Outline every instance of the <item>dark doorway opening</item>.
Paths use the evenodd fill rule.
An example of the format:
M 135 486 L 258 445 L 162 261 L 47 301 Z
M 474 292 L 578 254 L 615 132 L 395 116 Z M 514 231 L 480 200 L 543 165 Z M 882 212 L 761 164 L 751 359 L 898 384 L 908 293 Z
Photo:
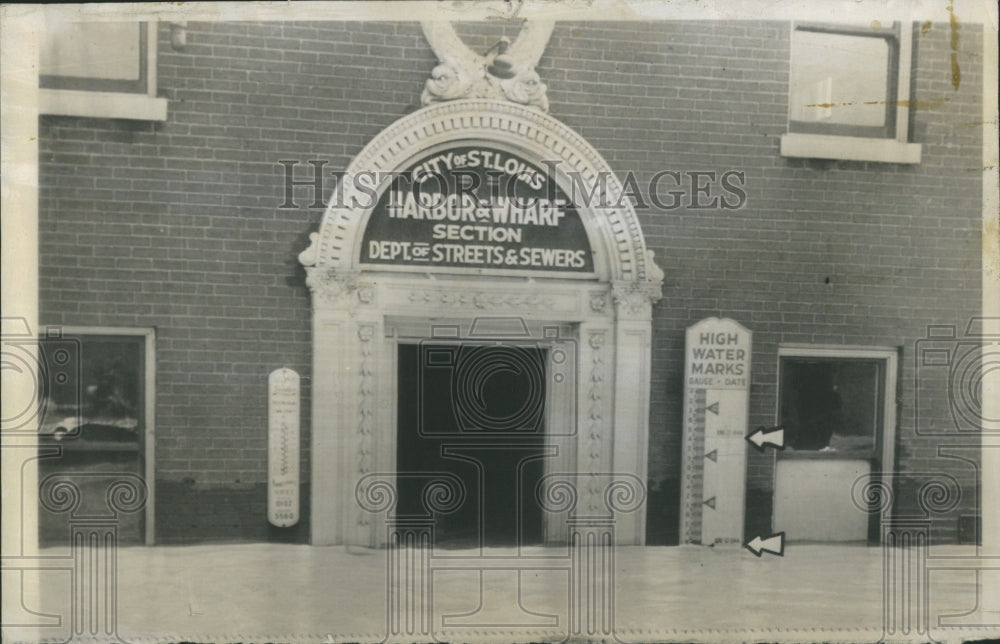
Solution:
M 777 454 L 777 467 L 781 468 L 789 461 L 798 461 L 822 477 L 826 486 L 849 495 L 855 474 L 848 469 L 842 470 L 845 474 L 818 474 L 833 461 L 867 461 L 867 471 L 863 474 L 877 479 L 886 464 L 881 462 L 886 431 L 883 425 L 885 403 L 886 371 L 884 360 L 864 358 L 838 358 L 799 356 L 782 356 L 779 365 L 779 422 L 784 429 L 785 449 Z M 859 533 L 847 540 L 866 540 L 871 544 L 878 544 L 881 538 L 881 517 L 872 498 L 868 516 L 867 534 Z M 787 494 L 802 494 L 797 487 L 795 492 L 781 492 Z
M 399 344 L 398 365 L 397 480 L 399 488 L 396 517 L 431 517 L 436 546 L 465 547 L 540 543 L 543 539 L 542 510 L 535 493 L 544 471 L 545 446 L 546 350 L 540 347 L 490 343 L 420 344 Z M 435 512 L 426 508 L 426 485 L 437 474 L 459 481 L 465 492 L 460 503 L 449 511 Z

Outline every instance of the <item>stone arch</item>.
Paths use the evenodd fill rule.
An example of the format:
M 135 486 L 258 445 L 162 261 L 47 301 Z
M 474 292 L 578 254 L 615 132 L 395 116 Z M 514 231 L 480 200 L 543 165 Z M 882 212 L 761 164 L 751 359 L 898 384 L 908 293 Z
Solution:
M 632 203 L 623 193 L 622 185 L 606 161 L 583 137 L 561 122 L 537 109 L 509 102 L 489 99 L 467 99 L 432 105 L 400 119 L 376 136 L 355 158 L 348 167 L 345 176 L 349 178 L 365 172 L 388 173 L 400 170 L 417 150 L 459 139 L 474 139 L 508 144 L 529 152 L 538 158 L 558 162 L 557 168 L 565 177 L 572 172 L 588 186 L 607 186 L 598 204 L 577 204 L 595 250 L 602 260 L 603 268 L 597 275 L 601 281 L 650 285 L 658 291 L 663 276 L 648 250 Z M 324 214 L 318 233 L 311 234 L 311 246 L 299 256 L 304 266 L 323 272 L 357 272 L 358 247 L 371 209 L 350 206 L 360 194 L 350 180 L 339 184 Z

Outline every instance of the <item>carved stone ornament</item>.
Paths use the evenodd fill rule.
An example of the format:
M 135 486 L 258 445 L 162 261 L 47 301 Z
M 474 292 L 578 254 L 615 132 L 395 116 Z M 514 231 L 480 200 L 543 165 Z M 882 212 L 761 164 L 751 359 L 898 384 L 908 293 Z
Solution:
M 514 309 L 549 310 L 556 304 L 554 298 L 530 291 L 521 293 L 488 291 L 477 289 L 454 287 L 446 289 L 428 289 L 414 288 L 409 292 L 408 299 L 410 303 L 459 308 L 470 307 L 486 310 L 501 310 L 508 311 Z
M 633 316 L 650 314 L 652 303 L 660 299 L 660 285 L 649 282 L 615 282 L 612 286 L 612 295 L 619 312 Z
M 587 396 L 590 402 L 587 415 L 589 420 L 584 450 L 586 457 L 584 468 L 589 475 L 585 487 L 588 513 L 592 515 L 599 511 L 599 502 L 600 491 L 595 474 L 600 471 L 602 455 L 605 449 L 604 414 L 604 400 L 606 392 L 604 362 L 602 350 L 605 344 L 605 331 L 594 331 L 589 334 L 588 343 L 593 350 L 589 380 L 590 384 Z
M 362 304 L 370 304 L 374 303 L 376 290 L 372 284 L 361 282 L 358 286 L 357 295 L 358 301 Z
M 313 232 L 309 234 L 309 246 L 298 255 L 299 262 L 305 267 L 312 267 L 317 265 L 318 261 L 319 232 Z
M 664 274 L 654 261 L 654 251 L 646 250 L 646 263 L 648 279 L 639 281 L 616 281 L 612 283 L 612 297 L 619 311 L 634 316 L 643 315 L 650 316 L 652 304 L 660 300 L 662 296 L 662 286 Z
M 357 450 L 357 462 L 356 473 L 360 479 L 370 472 L 373 453 L 372 440 L 372 435 L 374 424 L 374 389 L 375 375 L 372 357 L 372 350 L 371 341 L 375 334 L 375 327 L 371 324 L 363 324 L 358 327 L 358 337 L 360 341 L 360 363 L 358 369 L 358 396 L 359 400 L 358 409 L 359 413 L 356 444 Z M 370 519 L 364 511 L 359 508 L 355 518 L 358 526 L 366 527 L 370 525 Z
M 591 293 L 589 299 L 589 304 L 592 311 L 599 314 L 605 311 L 607 304 L 607 300 L 604 293 Z
M 300 253 L 298 257 L 306 272 L 306 284 L 315 299 L 320 299 L 330 304 L 341 304 L 351 302 L 351 297 L 356 298 L 358 303 L 366 305 L 374 303 L 376 291 L 372 283 L 360 279 L 358 271 L 326 267 L 318 265 L 318 243 L 319 233 L 314 232 L 310 234 L 310 246 Z
M 552 21 L 525 22 L 515 41 L 509 45 L 503 40 L 496 51 L 481 55 L 469 48 L 461 39 L 449 21 L 426 21 L 421 24 L 426 38 L 440 63 L 434 68 L 422 94 L 422 104 L 426 106 L 432 103 L 467 98 L 499 98 L 548 111 L 548 105 L 545 86 L 534 69 L 545 49 L 554 26 Z
M 353 271 L 342 271 L 314 266 L 306 266 L 306 284 L 315 299 L 319 299 L 331 304 L 335 304 L 349 302 L 351 297 L 366 289 L 359 290 L 358 273 Z

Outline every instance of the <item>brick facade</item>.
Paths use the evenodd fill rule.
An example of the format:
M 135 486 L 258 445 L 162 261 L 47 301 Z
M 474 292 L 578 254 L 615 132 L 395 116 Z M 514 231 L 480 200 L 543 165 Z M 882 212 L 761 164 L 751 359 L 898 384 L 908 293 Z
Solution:
M 342 170 L 375 134 L 419 106 L 420 91 L 436 62 L 416 23 L 189 23 L 185 49 L 172 50 L 166 25 L 159 26 L 158 94 L 170 100 L 166 123 L 42 116 L 40 132 L 41 323 L 48 324 L 156 327 L 157 540 L 308 538 L 308 515 L 293 535 L 276 536 L 266 523 L 266 381 L 269 371 L 286 365 L 304 376 L 302 480 L 309 481 L 310 300 L 297 258 L 322 216 L 309 185 L 294 188 L 298 209 L 284 209 L 283 160 L 298 160 L 296 179 L 311 177 L 310 159 L 326 159 L 325 171 Z M 898 461 L 899 472 L 948 471 L 968 491 L 975 490 L 977 449 L 957 449 L 952 459 L 938 453 L 939 445 L 978 444 L 978 436 L 932 437 L 918 427 L 954 434 L 946 387 L 931 387 L 916 400 L 921 379 L 914 353 L 929 324 L 965 326 L 981 307 L 981 41 L 974 25 L 960 31 L 961 84 L 952 86 L 951 35 L 946 24 L 925 25 L 916 39 L 912 139 L 924 146 L 920 165 L 790 159 L 779 156 L 777 143 L 787 124 L 790 30 L 788 22 L 558 23 L 538 70 L 549 91 L 550 113 L 585 137 L 621 176 L 631 171 L 642 190 L 660 170 L 744 171 L 747 202 L 741 209 L 639 209 L 643 233 L 666 276 L 663 299 L 654 307 L 649 470 L 649 543 L 676 543 L 682 416 L 684 328 L 707 316 L 733 317 L 754 332 L 750 425 L 771 424 L 775 415 L 778 345 L 787 342 L 900 347 Z M 773 459 L 751 454 L 747 517 L 767 517 Z M 958 516 L 976 513 L 976 494 L 964 494 L 958 509 L 934 522 L 935 540 L 952 543 L 958 537 Z M 463 24 L 458 29 L 470 45 L 483 52 L 503 33 L 497 25 Z M 899 503 L 913 490 L 903 481 Z

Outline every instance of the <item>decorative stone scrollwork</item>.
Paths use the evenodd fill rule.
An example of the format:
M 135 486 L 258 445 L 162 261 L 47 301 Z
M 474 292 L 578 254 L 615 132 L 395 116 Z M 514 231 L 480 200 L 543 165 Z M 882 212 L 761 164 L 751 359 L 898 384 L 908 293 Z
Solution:
M 358 301 L 362 304 L 372 304 L 375 299 L 375 289 L 373 285 L 366 283 L 359 283 L 357 293 Z
M 356 297 L 357 303 L 365 305 L 374 303 L 376 291 L 372 283 L 361 280 L 359 272 L 321 265 L 319 255 L 320 233 L 314 232 L 309 235 L 310 245 L 299 254 L 298 258 L 306 272 L 306 284 L 315 299 L 317 298 L 328 304 L 343 305 L 355 304 L 351 299 Z
M 358 272 L 350 271 L 344 271 L 314 266 L 306 266 L 306 284 L 313 296 L 314 300 L 318 300 L 325 304 L 342 307 L 352 311 L 358 305 L 370 305 L 375 303 L 376 290 L 373 284 L 360 280 Z
M 630 316 L 650 316 L 652 304 L 660 300 L 662 296 L 662 286 L 664 274 L 654 261 L 654 252 L 650 250 L 645 250 L 645 280 L 625 281 L 616 281 L 612 283 L 612 296 L 619 312 L 623 312 Z
M 313 296 L 329 304 L 339 304 L 347 302 L 349 297 L 355 293 L 358 287 L 356 272 L 347 272 L 315 266 L 306 266 L 306 284 Z
M 372 434 L 374 423 L 374 368 L 372 364 L 372 339 L 375 334 L 375 327 L 371 324 L 365 324 L 358 327 L 357 331 L 360 342 L 360 363 L 358 368 L 359 384 L 359 397 L 357 439 L 357 475 L 363 476 L 369 473 L 372 455 Z M 370 522 L 366 514 L 362 513 L 358 515 L 358 525 L 367 526 Z
M 360 342 L 360 363 L 358 368 L 359 390 L 359 419 L 358 432 L 361 439 L 359 447 L 359 473 L 364 474 L 368 471 L 368 458 L 370 451 L 368 444 L 371 435 L 373 422 L 374 372 L 372 362 L 372 350 L 371 341 L 375 333 L 374 325 L 366 324 L 358 327 L 358 335 Z
M 662 287 L 665 276 L 663 272 L 655 262 L 655 252 L 651 250 L 647 249 L 645 253 L 646 267 L 646 280 L 657 289 L 656 300 L 660 299 L 660 295 L 659 291 Z
M 500 86 L 508 100 L 526 105 L 538 107 L 545 111 L 549 110 L 546 93 L 548 87 L 541 82 L 540 76 L 533 69 L 521 72 L 516 78 L 501 81 Z
M 605 372 L 602 351 L 606 340 L 605 331 L 594 331 L 589 334 L 588 343 L 593 351 L 589 377 L 589 387 L 587 395 L 589 399 L 588 418 L 588 428 L 585 445 L 586 471 L 594 477 L 601 467 L 601 458 L 603 449 Z M 592 513 L 598 511 L 597 500 L 601 491 L 596 485 L 596 480 L 590 477 L 587 487 L 588 510 Z
M 661 284 L 649 282 L 615 282 L 612 286 L 612 296 L 619 311 L 626 313 L 631 316 L 650 316 L 652 304 L 661 298 Z
M 421 96 L 423 105 L 466 98 L 480 98 L 503 99 L 548 111 L 546 87 L 534 69 L 544 51 L 554 26 L 550 21 L 526 22 L 512 45 L 506 40 L 501 40 L 494 51 L 481 55 L 470 49 L 461 39 L 449 21 L 426 21 L 422 25 L 425 36 L 440 63 L 434 68 Z
M 592 311 L 599 314 L 603 313 L 607 307 L 607 299 L 604 293 L 591 293 L 589 300 L 589 306 Z
M 536 310 L 551 308 L 555 303 L 554 299 L 537 293 L 528 292 L 522 293 L 506 293 L 491 291 L 477 291 L 449 289 L 445 290 L 433 289 L 412 289 L 408 296 L 409 303 L 451 307 L 472 307 L 483 310 L 493 310 L 530 309 Z
M 320 236 L 318 232 L 309 233 L 309 246 L 298 254 L 298 258 L 300 263 L 306 268 L 316 266 L 319 259 L 318 255 L 319 251 L 319 238 Z

